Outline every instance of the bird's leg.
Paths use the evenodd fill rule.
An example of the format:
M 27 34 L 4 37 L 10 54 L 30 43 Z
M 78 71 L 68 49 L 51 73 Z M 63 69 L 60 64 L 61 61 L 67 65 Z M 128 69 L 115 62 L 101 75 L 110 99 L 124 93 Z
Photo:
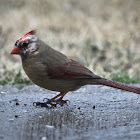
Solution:
M 46 99 L 48 100 L 46 101 L 50 100 L 54 100 L 63 94 L 61 93 L 60 93 L 54 97 L 50 99 L 46 98 L 43 99 L 44 102 Z
M 61 92 L 61 93 L 50 99 L 47 99 L 47 102 L 35 102 L 33 104 L 37 106 L 41 106 L 41 107 L 50 107 L 48 105 L 51 105 L 51 106 L 56 107 L 57 104 L 59 104 L 59 105 L 63 106 L 63 104 L 67 103 L 68 100 L 62 100 L 63 98 L 66 95 L 67 92 Z M 59 97 L 59 98 L 58 97 Z M 46 99 L 46 98 L 45 99 Z M 58 99 L 57 99 L 58 98 Z
M 63 98 L 67 93 L 68 92 L 63 92 L 65 93 L 60 93 L 61 95 L 58 99 L 54 100 L 55 103 L 61 105 L 62 107 L 64 103 L 65 104 L 70 100 L 62 100 Z

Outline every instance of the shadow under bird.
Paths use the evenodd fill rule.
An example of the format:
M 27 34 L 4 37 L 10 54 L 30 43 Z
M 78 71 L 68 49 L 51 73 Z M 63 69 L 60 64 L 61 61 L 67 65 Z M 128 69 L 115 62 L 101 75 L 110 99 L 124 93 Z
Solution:
M 106 79 L 96 75 L 91 71 L 82 65 L 75 61 L 69 58 L 60 52 L 50 47 L 45 43 L 41 40 L 37 38 L 35 34 L 37 30 L 31 30 L 17 40 L 13 49 L 10 54 L 17 54 L 21 56 L 23 69 L 33 83 L 43 88 L 54 91 L 58 91 L 60 92 L 58 95 L 51 99 L 49 99 L 45 102 L 38 102 L 34 103 L 38 106 L 41 106 L 48 107 L 48 105 L 55 106 L 58 104 L 62 105 L 67 102 L 67 100 L 63 100 L 63 98 L 66 94 L 66 93 L 70 91 L 74 91 L 85 85 L 91 84 L 92 85 L 103 85 L 112 87 L 140 94 L 140 88 L 123 84 L 121 83 Z

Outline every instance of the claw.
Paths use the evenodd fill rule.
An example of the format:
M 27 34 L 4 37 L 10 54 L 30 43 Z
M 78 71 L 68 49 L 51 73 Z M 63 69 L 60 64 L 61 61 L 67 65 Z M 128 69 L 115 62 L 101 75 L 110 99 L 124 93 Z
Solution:
M 67 106 L 67 102 L 71 102 L 68 100 L 57 99 L 57 100 L 52 101 L 55 102 L 55 103 L 61 105 L 62 107 L 65 103 Z
M 56 107 L 56 104 L 54 104 L 50 102 L 51 103 L 45 102 L 34 102 L 33 105 L 37 107 L 37 106 L 49 108 Z M 49 105 L 50 105 L 50 106 L 49 107 Z
M 49 101 L 51 99 L 45 98 L 44 97 L 43 102 L 45 102 L 45 100 Z
M 56 107 L 58 103 L 60 106 L 64 106 L 63 105 L 68 103 L 66 102 L 71 102 L 68 100 L 64 100 L 60 99 L 54 100 L 49 99 L 45 98 L 45 99 L 42 100 L 44 101 L 46 99 L 49 101 L 45 102 L 34 102 L 33 105 L 35 106 L 46 107 L 47 108 Z
M 66 103 L 69 102 L 70 104 L 70 101 L 68 100 L 62 100 L 65 101 Z
M 33 102 L 33 106 L 38 106 L 40 102 Z

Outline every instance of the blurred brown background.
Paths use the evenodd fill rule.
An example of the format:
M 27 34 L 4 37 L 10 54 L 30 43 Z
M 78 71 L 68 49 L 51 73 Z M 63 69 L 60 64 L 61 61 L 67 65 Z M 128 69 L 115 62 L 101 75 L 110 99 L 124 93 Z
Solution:
M 124 76 L 129 77 L 129 78 L 134 77 L 137 79 L 136 82 L 140 82 L 137 78 L 140 77 L 140 70 L 139 72 L 140 64 L 140 0 L 29 0 L 0 0 L 0 80 L 1 84 L 14 83 L 15 81 L 26 77 L 21 67 L 20 57 L 16 56 L 11 56 L 10 53 L 13 47 L 16 40 L 25 33 L 33 29 L 37 29 L 37 35 L 40 39 L 44 40 L 47 44 L 56 49 L 62 52 L 71 58 L 76 60 L 83 64 L 93 71 L 97 74 L 104 77 L 109 78 L 116 74 L 118 76 L 124 73 Z

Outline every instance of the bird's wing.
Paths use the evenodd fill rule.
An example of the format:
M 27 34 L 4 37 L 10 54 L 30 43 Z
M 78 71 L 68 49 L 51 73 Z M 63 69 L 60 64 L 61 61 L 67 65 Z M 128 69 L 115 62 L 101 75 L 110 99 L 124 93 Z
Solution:
M 70 60 L 70 61 L 62 65 L 60 65 L 50 69 L 48 69 L 48 76 L 53 79 L 74 79 L 89 78 L 99 78 L 101 77 L 97 76 L 91 71 L 82 65 L 77 62 L 73 60 Z

